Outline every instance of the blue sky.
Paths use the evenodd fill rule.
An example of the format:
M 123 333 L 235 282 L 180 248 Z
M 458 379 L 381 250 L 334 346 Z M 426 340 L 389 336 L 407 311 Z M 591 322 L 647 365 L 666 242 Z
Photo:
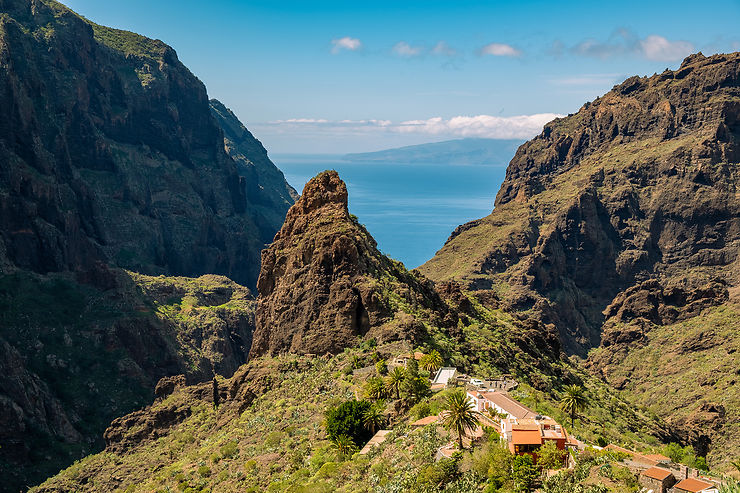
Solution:
M 236 113 L 272 153 L 338 153 L 370 150 L 460 137 L 529 138 L 554 115 L 571 113 L 630 75 L 646 75 L 677 67 L 688 52 L 702 51 L 706 54 L 740 50 L 740 0 L 710 1 L 573 2 L 387 1 L 323 1 L 151 0 L 68 0 L 65 4 L 95 22 L 159 38 L 175 48 L 181 60 L 206 84 L 210 96 L 219 99 Z

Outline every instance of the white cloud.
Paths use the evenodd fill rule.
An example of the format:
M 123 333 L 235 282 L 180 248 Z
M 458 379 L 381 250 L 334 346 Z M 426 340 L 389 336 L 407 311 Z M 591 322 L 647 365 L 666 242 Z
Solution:
M 684 58 L 695 51 L 694 45 L 686 41 L 670 41 L 663 37 L 658 35 L 651 35 L 640 41 L 640 46 L 645 57 L 650 60 L 661 61 L 676 61 Z
M 681 40 L 671 41 L 660 35 L 652 34 L 644 38 L 640 38 L 630 31 L 625 29 L 619 29 L 612 33 L 606 41 L 602 41 L 591 38 L 582 41 L 571 48 L 572 53 L 582 56 L 604 59 L 626 55 L 638 56 L 655 61 L 679 61 L 696 50 L 691 42 Z
M 423 51 L 421 47 L 409 45 L 406 41 L 400 41 L 393 47 L 392 51 L 396 54 L 403 57 L 413 57 L 421 55 Z
M 333 121 L 324 119 L 300 118 L 273 121 L 266 124 L 252 126 L 260 128 L 263 133 L 278 133 L 283 134 L 294 132 L 304 135 L 308 134 L 330 136 L 338 139 L 343 135 L 369 135 L 381 133 L 400 134 L 414 134 L 436 136 L 441 138 L 474 137 L 501 139 L 525 139 L 533 137 L 541 131 L 544 124 L 562 115 L 551 113 L 502 117 L 486 115 L 466 116 L 457 116 L 447 119 L 440 117 L 395 122 L 379 119 L 353 120 L 337 120 Z
M 345 36 L 345 37 L 334 39 L 331 42 L 333 46 L 331 51 L 334 55 L 344 50 L 353 51 L 357 51 L 362 47 L 362 43 L 359 39 Z
M 400 132 L 426 133 L 432 135 L 446 134 L 464 137 L 507 138 L 530 138 L 536 135 L 541 131 L 544 124 L 560 116 L 552 113 L 525 115 L 506 117 L 500 117 L 487 115 L 467 116 L 458 116 L 447 119 L 437 117 L 424 120 L 413 120 L 402 122 L 397 127 Z
M 480 55 L 506 56 L 513 57 L 517 57 L 521 55 L 521 51 L 517 49 L 510 45 L 501 43 L 491 43 L 482 47 L 480 51 Z
M 448 56 L 452 57 L 457 55 L 457 51 L 451 47 L 444 41 L 440 41 L 432 48 L 431 53 L 435 55 Z

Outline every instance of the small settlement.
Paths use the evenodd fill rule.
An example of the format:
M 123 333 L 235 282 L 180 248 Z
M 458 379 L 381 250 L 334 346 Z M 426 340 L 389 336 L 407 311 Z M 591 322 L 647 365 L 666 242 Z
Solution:
M 552 441 L 559 450 L 571 449 L 583 450 L 587 445 L 569 435 L 564 427 L 553 419 L 530 409 L 513 398 L 509 392 L 517 388 L 518 383 L 511 375 L 505 375 L 499 378 L 477 378 L 458 372 L 455 367 L 440 367 L 431 379 L 431 390 L 436 391 L 453 387 L 464 389 L 469 403 L 478 413 L 478 426 L 463 440 L 469 445 L 485 436 L 484 427 L 493 428 L 505 442 L 513 455 L 530 454 L 536 464 L 539 449 Z M 638 476 L 642 488 L 641 493 L 718 493 L 717 482 L 684 465 L 673 463 L 670 458 L 659 454 L 642 454 L 611 444 L 604 447 L 627 456 L 622 463 Z M 418 352 L 401 354 L 392 360 L 389 366 L 406 366 L 411 359 L 420 360 L 425 354 Z M 453 441 L 438 449 L 436 459 L 450 458 L 457 448 L 457 444 Z M 421 427 L 440 422 L 442 415 L 426 416 L 410 424 L 414 427 Z M 573 454 L 567 454 L 563 467 L 573 467 Z M 374 439 L 381 443 L 389 431 L 381 430 Z M 368 443 L 361 453 L 367 453 L 372 445 Z M 592 446 L 598 450 L 603 447 Z

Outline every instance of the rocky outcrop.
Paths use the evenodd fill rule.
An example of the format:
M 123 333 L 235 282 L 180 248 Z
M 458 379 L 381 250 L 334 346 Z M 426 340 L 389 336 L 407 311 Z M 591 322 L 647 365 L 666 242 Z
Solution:
M 394 318 L 400 309 L 389 301 L 392 294 L 412 306 L 438 308 L 434 316 L 443 318 L 449 311 L 428 281 L 405 270 L 402 265 L 381 254 L 374 240 L 356 218 L 350 215 L 347 208 L 347 188 L 335 171 L 325 171 L 307 183 L 299 201 L 289 210 L 284 224 L 272 243 L 262 254 L 262 268 L 258 282 L 258 302 L 255 332 L 249 358 L 284 352 L 321 354 L 338 352 L 362 339 L 374 338 L 379 342 L 400 339 L 414 340 L 423 336 L 423 327 L 413 316 Z
M 0 24 L 0 159 L 5 164 L 0 171 L 0 264 L 4 270 L 16 268 L 42 273 L 87 270 L 100 261 L 144 273 L 193 276 L 209 273 L 226 275 L 245 285 L 254 287 L 259 270 L 259 252 L 279 227 L 291 200 L 291 190 L 257 144 L 246 145 L 246 131 L 230 112 L 217 120 L 212 115 L 204 85 L 178 60 L 175 51 L 164 43 L 131 33 L 92 24 L 58 3 L 33 0 L 3 0 Z M 227 154 L 221 122 L 228 133 L 226 148 L 238 147 L 239 166 Z M 232 134 L 236 127 L 245 135 Z
M 169 433 L 178 425 L 187 419 L 200 404 L 213 405 L 213 391 L 211 382 L 189 385 L 185 385 L 184 378 L 168 378 L 160 381 L 156 387 L 162 390 L 161 398 L 150 406 L 115 419 L 105 431 L 104 436 L 107 451 L 121 454 L 145 444 Z M 221 414 L 226 417 L 240 415 L 258 397 L 271 389 L 275 384 L 275 374 L 283 370 L 276 361 L 261 361 L 256 365 L 244 365 L 229 379 L 218 381 Z
M 687 58 L 678 70 L 643 78 L 631 77 L 604 96 L 583 106 L 577 114 L 548 123 L 541 134 L 519 148 L 509 167 L 491 215 L 458 228 L 435 257 L 419 269 L 432 280 L 456 280 L 475 290 L 506 290 L 508 306 L 516 310 L 532 310 L 545 321 L 556 324 L 567 352 L 581 354 L 600 344 L 605 308 L 635 294 L 626 291 L 651 278 L 666 286 L 682 285 L 687 294 L 714 279 L 733 287 L 740 279 L 736 266 L 740 244 L 740 204 L 736 192 L 740 152 L 740 54 L 718 55 L 706 58 L 700 54 Z M 724 295 L 718 292 L 714 301 L 706 301 L 702 306 L 721 303 Z

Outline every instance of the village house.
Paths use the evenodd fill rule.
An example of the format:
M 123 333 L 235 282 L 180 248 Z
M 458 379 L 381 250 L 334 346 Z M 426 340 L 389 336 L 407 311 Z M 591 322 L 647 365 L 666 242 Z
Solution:
M 394 366 L 401 366 L 406 368 L 408 361 L 413 359 L 417 361 L 421 360 L 425 354 L 417 351 L 412 353 L 404 353 L 399 355 L 390 362 L 389 366 L 393 367 Z
M 671 487 L 675 485 L 676 480 L 672 472 L 666 469 L 655 467 L 651 467 L 641 473 L 639 479 L 640 484 L 648 490 L 650 490 L 656 493 L 667 493 Z
M 668 493 L 717 493 L 718 489 L 714 484 L 707 481 L 696 478 L 687 478 L 677 483 Z
M 553 419 L 539 414 L 516 401 L 507 394 L 502 392 L 491 392 L 467 391 L 467 397 L 476 411 L 480 412 L 486 419 L 492 418 L 493 422 L 498 424 L 497 429 L 502 439 L 506 441 L 512 454 L 516 455 L 531 454 L 536 462 L 538 449 L 549 441 L 553 442 L 558 449 L 564 450 L 568 444 L 568 436 L 564 428 Z

